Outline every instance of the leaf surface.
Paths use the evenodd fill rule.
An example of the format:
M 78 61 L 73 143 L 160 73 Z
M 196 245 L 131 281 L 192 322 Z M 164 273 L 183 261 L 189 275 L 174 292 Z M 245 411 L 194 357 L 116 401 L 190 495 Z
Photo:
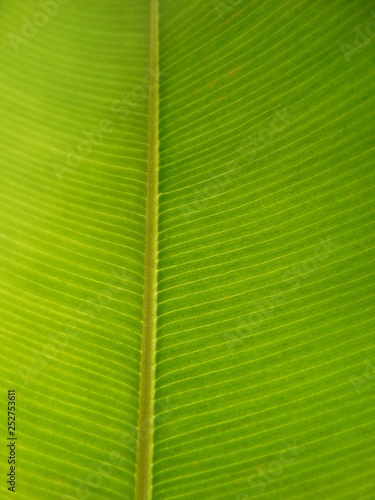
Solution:
M 374 212 L 374 15 L 367 2 L 243 1 L 159 0 L 159 93 L 150 85 L 156 66 L 149 42 L 155 42 L 149 1 L 96 0 L 89 5 L 70 1 L 15 52 L 8 35 L 1 38 L 3 108 L 0 122 L 1 216 L 1 387 L 17 390 L 17 494 L 24 499 L 96 498 L 211 499 L 289 498 L 372 499 L 374 484 L 374 393 L 375 375 L 373 250 Z M 144 333 L 148 272 L 157 258 L 156 365 L 145 363 L 155 338 Z M 42 8 L 27 0 L 0 7 L 1 31 L 22 35 L 23 17 L 30 20 Z M 150 141 L 158 135 L 159 150 L 153 172 L 160 177 L 151 210 L 160 217 L 155 232 L 159 250 L 150 249 L 146 213 L 150 211 Z M 139 459 L 141 448 L 154 450 L 151 464 Z M 7 474 L 5 445 L 0 455 L 2 478 Z M 150 111 L 157 98 L 160 118 L 150 121 Z M 142 383 L 147 375 L 155 385 Z M 150 402 L 153 418 L 145 410 Z

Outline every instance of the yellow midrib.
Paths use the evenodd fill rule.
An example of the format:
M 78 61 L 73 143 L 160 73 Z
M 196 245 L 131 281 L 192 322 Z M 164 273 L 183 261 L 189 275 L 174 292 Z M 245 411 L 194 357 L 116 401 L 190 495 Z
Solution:
M 151 21 L 150 40 L 149 116 L 148 135 L 148 161 L 147 184 L 145 265 L 144 297 L 143 306 L 144 310 L 142 340 L 140 391 L 140 403 L 138 429 L 138 438 L 135 498 L 139 500 L 150 500 L 152 496 L 152 471 L 154 424 L 155 374 L 156 337 L 157 317 L 157 267 L 158 245 L 158 180 L 159 158 L 159 34 L 158 30 L 159 18 L 159 9 L 158 0 L 150 0 Z

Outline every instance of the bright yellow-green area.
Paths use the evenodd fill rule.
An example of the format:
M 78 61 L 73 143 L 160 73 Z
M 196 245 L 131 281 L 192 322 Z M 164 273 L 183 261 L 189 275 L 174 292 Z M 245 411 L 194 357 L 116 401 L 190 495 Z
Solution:
M 0 10 L 0 90 L 2 95 L 0 126 L 0 235 L 1 399 L 1 451 L 0 456 L 1 498 L 5 497 L 6 474 L 9 470 L 6 453 L 6 421 L 7 389 L 16 388 L 17 438 L 17 478 L 16 495 L 21 499 L 120 499 L 134 498 L 143 304 L 147 150 L 149 55 L 149 1 L 99 0 L 84 2 L 49 3 L 49 14 L 44 13 L 38 1 L 22 1 L 1 3 Z M 20 41 L 23 31 L 34 36 Z

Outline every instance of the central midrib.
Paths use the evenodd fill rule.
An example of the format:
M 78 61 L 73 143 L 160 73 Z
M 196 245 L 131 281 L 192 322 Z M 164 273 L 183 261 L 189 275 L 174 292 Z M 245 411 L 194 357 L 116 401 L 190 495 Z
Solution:
M 158 0 L 150 0 L 151 19 L 150 38 L 150 54 L 149 107 L 147 191 L 146 214 L 145 276 L 144 286 L 142 346 L 140 389 L 140 407 L 139 411 L 135 498 L 139 500 L 150 500 L 152 496 L 152 473 L 154 421 L 155 379 L 156 331 L 157 323 L 157 266 L 158 244 L 158 179 L 159 157 L 159 38 L 158 25 L 159 21 Z

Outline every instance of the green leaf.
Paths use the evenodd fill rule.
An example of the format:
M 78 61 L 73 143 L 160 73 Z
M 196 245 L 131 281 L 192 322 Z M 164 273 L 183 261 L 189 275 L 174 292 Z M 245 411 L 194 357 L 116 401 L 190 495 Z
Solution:
M 373 249 L 374 213 L 374 58 L 375 14 L 367 2 L 334 2 L 214 0 L 141 1 L 95 0 L 89 3 L 57 0 L 7 2 L 0 7 L 0 44 L 2 107 L 0 122 L 1 345 L 2 429 L 3 442 L 0 457 L 3 497 L 8 494 L 12 437 L 6 424 L 7 389 L 16 390 L 16 494 L 22 499 L 236 499 L 371 499 L 374 491 L 374 400 L 375 374 Z

